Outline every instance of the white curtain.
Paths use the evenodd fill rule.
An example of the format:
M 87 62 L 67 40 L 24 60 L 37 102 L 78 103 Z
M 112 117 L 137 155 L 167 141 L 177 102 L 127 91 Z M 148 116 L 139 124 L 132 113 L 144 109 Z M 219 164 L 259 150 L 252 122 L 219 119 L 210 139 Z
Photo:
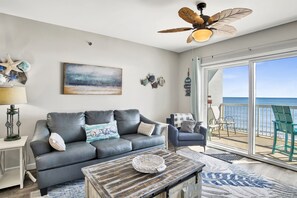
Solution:
M 192 59 L 192 70 L 191 75 L 192 79 L 191 90 L 191 110 L 194 115 L 196 119 L 196 121 L 201 121 L 202 119 L 201 106 L 202 108 L 202 102 L 201 93 L 202 95 L 201 85 L 202 81 L 201 80 L 201 58 L 200 58 L 197 57 Z

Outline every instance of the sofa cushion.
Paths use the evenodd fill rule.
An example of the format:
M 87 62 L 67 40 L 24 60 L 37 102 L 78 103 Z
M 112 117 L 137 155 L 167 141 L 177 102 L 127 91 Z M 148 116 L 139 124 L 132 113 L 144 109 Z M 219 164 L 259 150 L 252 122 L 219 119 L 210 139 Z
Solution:
M 128 134 L 126 135 L 122 135 L 121 138 L 126 139 L 132 142 L 132 149 L 135 150 L 161 145 L 165 143 L 165 139 L 164 136 L 160 135 L 144 136 L 146 135 L 138 134 Z
M 89 125 L 85 124 L 84 127 L 86 134 L 87 140 L 85 141 L 89 143 L 91 142 L 99 140 L 111 139 L 118 138 L 120 137 L 118 133 L 116 121 L 111 121 L 113 122 L 100 124 L 93 125 Z
M 114 119 L 114 115 L 112 110 L 108 110 L 110 111 L 87 111 L 85 112 L 86 124 L 90 125 L 106 123 L 112 122 Z
M 137 133 L 137 131 L 140 121 L 140 114 L 138 110 L 134 109 L 129 109 L 131 110 L 115 110 L 114 113 L 115 120 L 117 120 L 118 131 L 120 135 Z
M 85 120 L 84 113 L 80 112 L 78 113 L 49 113 L 47 116 L 47 125 L 50 131 L 50 132 L 54 132 L 59 134 L 63 139 L 66 143 L 74 142 L 79 141 L 85 141 L 86 139 L 86 135 L 84 129 L 81 127 L 85 124 Z
M 44 170 L 59 167 L 73 164 L 90 160 L 96 158 L 96 148 L 88 143 L 84 142 L 73 142 L 75 143 L 70 143 L 66 144 L 66 150 L 63 152 L 55 151 L 36 157 L 36 161 L 37 169 L 40 170 Z
M 123 139 L 119 138 L 121 139 L 110 139 L 102 141 L 95 141 L 91 143 L 96 149 L 96 154 L 97 158 L 103 158 L 117 155 L 129 152 L 130 151 L 132 151 L 132 144 L 130 141 Z
M 195 133 L 181 132 L 181 130 L 178 134 L 178 139 L 182 141 L 195 141 L 195 140 L 199 141 L 204 140 L 205 137 L 201 134 L 199 133 Z

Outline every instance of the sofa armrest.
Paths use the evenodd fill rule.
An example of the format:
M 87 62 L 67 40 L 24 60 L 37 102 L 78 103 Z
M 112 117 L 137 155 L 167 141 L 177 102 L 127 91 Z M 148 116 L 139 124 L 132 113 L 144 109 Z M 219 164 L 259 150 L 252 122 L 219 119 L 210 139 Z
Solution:
M 153 135 L 161 135 L 162 127 L 159 123 L 151 120 L 147 118 L 140 114 L 140 121 L 144 122 L 145 123 L 151 124 L 155 124 L 155 128 L 153 132 Z
M 49 139 L 50 133 L 48 128 L 47 127 L 46 120 L 38 120 L 36 124 L 34 134 L 32 139 L 30 143 L 31 148 L 35 157 L 36 157 L 43 154 L 51 152 L 52 149 L 49 143 Z
M 178 129 L 170 124 L 168 126 L 168 138 L 171 143 L 175 146 L 178 146 L 178 133 L 179 133 Z
M 204 137 L 204 145 L 206 145 L 207 139 L 208 138 L 207 135 L 207 128 L 206 128 L 202 126 L 200 126 L 199 133 L 201 133 Z
M 165 138 L 165 148 L 168 149 L 168 125 L 170 124 L 160 122 L 156 122 L 160 125 L 161 125 L 161 136 L 162 134 Z

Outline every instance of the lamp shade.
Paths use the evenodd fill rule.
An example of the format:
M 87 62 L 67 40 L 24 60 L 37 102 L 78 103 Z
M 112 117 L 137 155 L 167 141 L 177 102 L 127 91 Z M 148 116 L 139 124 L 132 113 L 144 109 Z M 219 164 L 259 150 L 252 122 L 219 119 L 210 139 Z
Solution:
M 192 37 L 193 37 L 195 41 L 199 42 L 203 42 L 209 40 L 209 39 L 212 35 L 212 31 L 208 29 L 200 29 L 198 30 L 197 30 L 192 33 Z
M 27 100 L 26 91 L 25 87 L 0 87 L 0 105 L 5 105 L 18 104 L 22 104 L 27 103 Z

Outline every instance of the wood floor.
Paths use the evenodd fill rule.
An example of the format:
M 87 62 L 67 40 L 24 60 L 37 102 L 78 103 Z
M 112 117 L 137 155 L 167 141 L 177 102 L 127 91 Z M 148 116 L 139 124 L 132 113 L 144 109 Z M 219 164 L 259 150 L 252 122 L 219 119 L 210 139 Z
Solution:
M 282 183 L 293 186 L 297 187 L 297 172 L 292 171 L 282 168 L 271 165 L 246 158 L 244 158 L 236 162 L 237 165 L 242 167 L 259 175 L 274 179 Z M 0 190 L 0 198 L 30 198 L 30 192 L 38 190 L 37 183 L 33 183 L 28 176 L 26 176 L 23 190 L 17 186 Z M 211 154 L 225 152 L 220 150 L 208 147 L 206 149 L 206 153 Z M 193 146 L 189 148 L 198 152 L 203 152 L 203 148 L 199 146 Z M 35 170 L 30 172 L 35 176 L 36 176 Z M 171 145 L 169 150 L 174 150 Z
M 272 153 L 273 137 L 261 136 L 257 136 L 256 138 L 256 142 L 255 153 L 263 157 L 264 157 L 280 162 L 292 165 L 297 166 L 297 152 L 295 151 L 296 155 L 293 155 L 293 159 L 292 162 L 289 162 L 289 158 L 287 154 L 277 151 L 273 154 Z M 211 141 L 212 141 L 219 144 L 227 146 L 231 148 L 235 148 L 240 150 L 244 152 L 247 152 L 248 148 L 248 138 L 247 133 L 239 132 L 236 133 L 236 134 L 232 131 L 229 132 L 229 136 L 227 135 L 227 131 L 223 130 L 222 129 L 220 133 L 220 137 L 219 139 L 218 131 L 214 131 L 212 134 Z M 277 145 L 284 145 L 284 141 L 278 138 Z M 295 144 L 296 146 L 297 149 L 297 140 Z
M 32 182 L 28 176 L 26 174 L 24 184 L 24 188 L 22 189 L 18 186 L 8 188 L 0 190 L 0 197 L 3 198 L 30 198 L 30 193 L 33 191 L 39 190 L 38 189 L 37 183 Z M 34 170 L 30 171 L 35 178 L 36 176 L 36 172 L 37 171 Z

